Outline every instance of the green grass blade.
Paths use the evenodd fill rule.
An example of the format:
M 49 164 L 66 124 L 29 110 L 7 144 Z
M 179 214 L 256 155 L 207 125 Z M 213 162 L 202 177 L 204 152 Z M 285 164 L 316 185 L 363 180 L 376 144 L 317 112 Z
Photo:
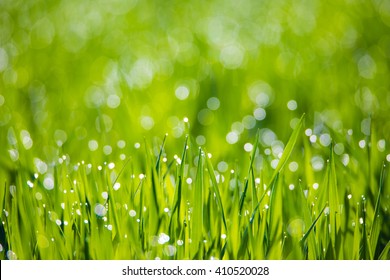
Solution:
M 204 173 L 203 164 L 202 151 L 203 150 L 199 149 L 199 154 L 197 171 L 196 175 L 195 190 L 193 206 L 193 215 L 191 220 L 192 222 L 192 248 L 193 256 L 197 255 L 197 258 L 202 259 L 202 255 L 201 254 L 203 250 L 201 250 L 203 241 L 202 235 L 203 229 L 203 207 L 204 203 L 203 196 L 203 182 L 204 178 L 203 173 Z
M 291 154 L 299 136 L 304 121 L 305 115 L 304 113 L 296 125 L 289 139 L 277 166 L 269 182 L 268 186 L 270 186 L 277 175 L 281 170 L 284 166 L 288 160 Z
M 217 181 L 215 175 L 214 169 L 211 162 L 210 158 L 205 154 L 204 157 L 206 161 L 207 167 L 212 184 L 213 189 L 216 199 L 217 204 L 219 208 L 224 227 L 227 235 L 228 230 L 225 214 L 221 197 Z

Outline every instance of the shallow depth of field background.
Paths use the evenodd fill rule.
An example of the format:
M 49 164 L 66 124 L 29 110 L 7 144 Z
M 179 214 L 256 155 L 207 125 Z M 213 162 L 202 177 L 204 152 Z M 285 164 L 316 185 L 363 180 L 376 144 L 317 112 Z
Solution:
M 308 189 L 323 181 L 330 148 L 334 149 L 339 182 L 357 201 L 370 190 L 371 209 L 375 206 L 377 185 L 382 164 L 390 161 L 390 2 L 378 0 L 308 1 L 253 1 L 247 0 L 225 1 L 119 1 L 17 1 L 0 0 L 0 187 L 7 189 L 17 184 L 17 172 L 25 172 L 32 183 L 36 174 L 51 187 L 50 175 L 61 160 L 75 164 L 90 163 L 93 167 L 111 162 L 120 167 L 131 157 L 134 161 L 134 176 L 144 173 L 147 165 L 143 148 L 146 140 L 157 157 L 163 137 L 167 134 L 164 155 L 168 161 L 180 155 L 187 134 L 192 147 L 202 146 L 211 154 L 217 173 L 224 176 L 227 186 L 234 187 L 228 180 L 230 170 L 234 169 L 244 179 L 257 130 L 260 136 L 259 153 L 254 162 L 255 170 L 275 168 L 291 133 L 301 116 L 305 114 L 304 129 L 287 168 L 295 180 L 302 179 L 303 187 Z M 389 183 L 384 190 L 381 210 L 386 222 L 382 227 L 389 238 Z M 304 162 L 304 142 L 311 148 L 310 158 Z M 354 181 L 341 179 L 347 175 L 361 181 L 361 189 Z M 3 221 L 7 209 L 1 209 Z M 387 240 L 382 240 L 382 249 Z

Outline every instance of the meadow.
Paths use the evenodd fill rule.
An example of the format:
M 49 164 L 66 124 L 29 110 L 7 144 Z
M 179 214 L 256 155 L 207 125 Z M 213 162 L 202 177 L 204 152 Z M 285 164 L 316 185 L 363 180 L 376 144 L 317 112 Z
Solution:
M 390 259 L 390 44 L 390 2 L 377 0 L 343 0 L 332 3 L 318 0 L 154 1 L 149 0 L 75 1 L 44 1 L 0 0 L 0 259 L 52 260 L 171 259 L 246 259 L 299 260 Z

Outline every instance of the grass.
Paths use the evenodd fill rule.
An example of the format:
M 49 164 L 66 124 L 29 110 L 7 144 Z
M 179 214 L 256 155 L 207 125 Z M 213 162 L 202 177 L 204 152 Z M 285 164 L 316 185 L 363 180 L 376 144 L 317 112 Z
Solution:
M 240 6 L 230 1 L 166 1 L 158 4 L 153 1 L 113 1 L 109 7 L 103 1 L 0 1 L 0 187 L 0 259 L 356 259 L 390 259 L 390 186 L 389 171 L 390 153 L 389 6 L 386 1 L 339 1 L 327 6 L 320 1 L 240 1 Z
M 334 145 L 329 146 L 325 170 L 318 175 L 304 164 L 305 155 L 297 148 L 308 138 L 303 132 L 304 118 L 303 116 L 292 132 L 277 165 L 273 167 L 265 157 L 259 170 L 253 164 L 260 157 L 264 156 L 258 133 L 248 160 L 247 170 L 237 165 L 233 170 L 215 171 L 212 155 L 195 145 L 189 136 L 184 140 L 181 156 L 169 157 L 165 152 L 164 143 L 170 139 L 165 136 L 158 152 L 155 156 L 146 144 L 138 152 L 146 158 L 141 175 L 133 172 L 139 168 L 139 161 L 127 160 L 119 163 L 105 162 L 98 167 L 86 162 L 74 163 L 64 155 L 51 168 L 53 172 L 52 177 L 20 169 L 16 170 L 12 185 L 7 183 L 1 194 L 3 211 L 2 258 L 41 259 L 235 259 L 389 259 L 389 233 L 387 207 L 390 202 L 388 197 L 389 185 L 387 174 L 389 168 L 379 162 L 380 173 L 373 178 L 377 183 L 371 193 L 371 186 L 362 184 L 361 177 L 352 170 L 353 166 L 344 166 L 339 156 L 334 153 Z M 293 172 L 287 167 L 293 158 L 304 166 Z M 350 190 L 351 186 L 362 188 L 363 195 L 357 195 Z M 319 181 L 318 187 L 307 184 L 306 177 Z M 358 152 L 364 156 L 368 151 L 361 148 Z M 312 172 L 311 176 L 303 176 L 306 172 Z M 55 187 L 50 189 L 51 179 Z

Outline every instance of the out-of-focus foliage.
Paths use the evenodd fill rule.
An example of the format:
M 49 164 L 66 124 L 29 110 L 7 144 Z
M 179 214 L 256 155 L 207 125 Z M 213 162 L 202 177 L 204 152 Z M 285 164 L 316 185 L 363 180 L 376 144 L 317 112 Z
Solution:
M 286 166 L 287 173 L 279 181 L 296 190 L 298 180 L 305 190 L 343 185 L 340 191 L 320 195 L 328 202 L 330 196 L 339 198 L 332 205 L 345 205 L 343 199 L 352 193 L 357 199 L 352 205 L 354 215 L 344 216 L 359 221 L 361 206 L 356 206 L 363 194 L 369 201 L 367 211 L 373 216 L 379 189 L 382 164 L 390 161 L 390 1 L 358 0 L 323 1 L 317 0 L 153 1 L 149 0 L 45 1 L 0 0 L 0 186 L 6 186 L 0 197 L 7 197 L 9 188 L 46 178 L 50 188 L 66 178 L 54 176 L 59 164 L 76 165 L 67 175 L 72 176 L 83 161 L 94 167 L 110 162 L 123 164 L 131 157 L 133 170 L 125 170 L 126 178 L 149 169 L 151 163 L 146 159 L 144 147 L 150 147 L 151 155 L 158 158 L 164 135 L 169 133 L 161 156 L 169 163 L 172 157 L 177 161 L 187 134 L 192 156 L 186 159 L 191 166 L 198 153 L 196 147 L 200 146 L 212 154 L 218 177 L 233 168 L 238 177 L 226 178 L 226 185 L 239 188 L 234 198 L 224 194 L 229 206 L 242 193 L 246 175 L 251 176 L 258 186 L 270 179 L 282 156 L 289 136 L 303 114 L 305 118 L 304 129 Z M 379 214 L 386 217 L 378 249 L 383 248 L 390 233 L 388 224 L 389 184 L 383 183 Z M 247 172 L 250 152 L 257 151 L 253 164 L 254 171 Z M 306 230 L 314 219 L 306 218 L 296 223 L 305 223 Z M 258 151 L 253 144 L 257 130 L 259 134 Z M 189 172 L 187 167 L 183 174 L 194 177 L 195 171 Z M 317 197 L 309 193 L 308 200 L 314 203 Z M 315 243 L 309 236 L 309 248 Z M 325 227 L 323 220 L 317 227 Z M 236 211 L 233 205 L 228 211 Z

